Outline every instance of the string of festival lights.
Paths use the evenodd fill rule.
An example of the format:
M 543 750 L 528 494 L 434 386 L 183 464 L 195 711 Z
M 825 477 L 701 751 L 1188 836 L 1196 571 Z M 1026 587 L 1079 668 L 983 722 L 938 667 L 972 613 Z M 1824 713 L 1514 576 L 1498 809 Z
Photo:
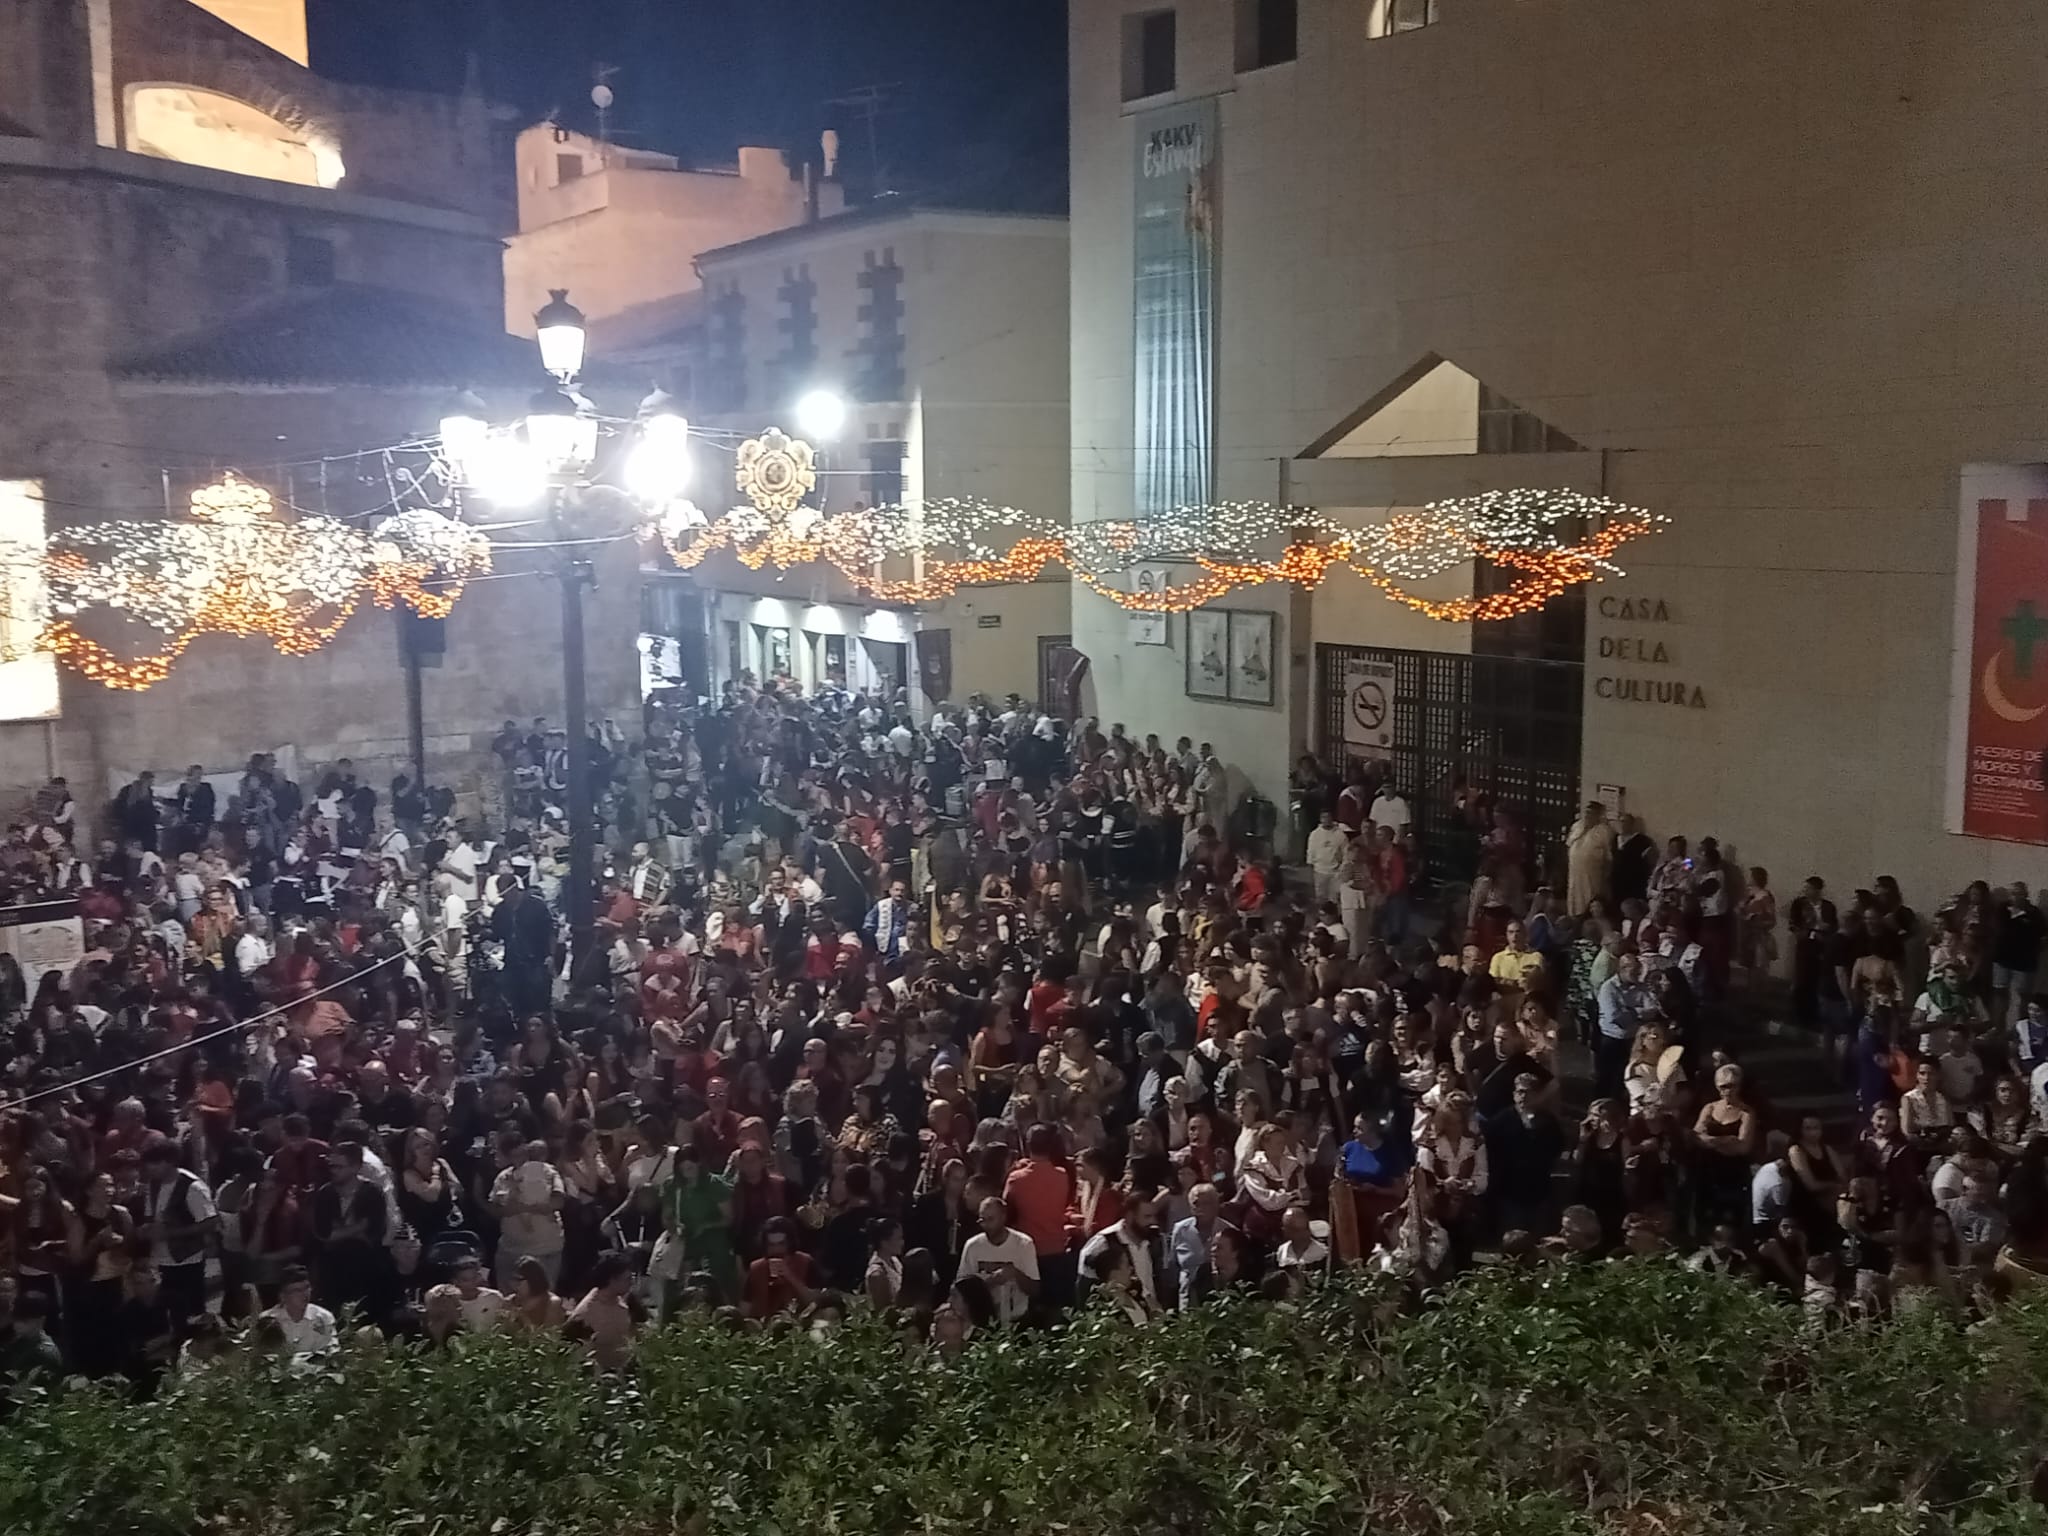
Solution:
M 1089 589 L 1133 612 L 1183 614 L 1243 588 L 1283 581 L 1311 591 L 1342 566 L 1397 603 L 1442 622 L 1496 621 L 1540 607 L 1574 585 L 1622 574 L 1612 558 L 1623 545 L 1664 527 L 1663 515 L 1581 491 L 1518 489 L 1440 501 L 1363 525 L 1345 524 L 1317 510 L 1250 500 L 1176 509 L 1162 516 L 1064 524 L 1015 508 L 962 497 L 832 512 L 808 505 L 821 475 L 811 445 L 773 428 L 732 447 L 738 505 L 712 519 L 686 500 L 670 503 L 640 529 L 685 571 L 724 548 L 749 570 L 825 563 L 870 599 L 895 606 L 940 603 L 964 587 L 1030 582 L 1056 564 Z M 34 577 L 0 584 L 0 661 L 44 649 L 87 678 L 113 688 L 139 691 L 163 680 L 194 641 L 206 633 L 269 639 L 281 654 L 307 655 L 330 643 L 365 600 L 445 618 L 471 579 L 490 579 L 494 545 L 451 496 L 389 513 L 369 526 L 303 511 L 287 517 L 269 490 L 232 472 L 191 494 L 189 518 L 156 522 L 123 520 L 56 528 L 43 549 L 0 546 L 0 567 L 29 568 Z M 1416 587 L 1472 561 L 1512 573 L 1502 588 L 1482 596 L 1426 597 Z M 88 624 L 152 637 L 133 654 L 87 632 Z
M 1282 580 L 1312 591 L 1340 564 L 1397 602 L 1440 622 L 1495 621 L 1542 606 L 1573 585 L 1622 574 L 1612 558 L 1622 545 L 1664 527 L 1664 516 L 1619 501 L 1570 490 L 1514 489 L 1434 502 L 1362 527 L 1344 524 L 1316 510 L 1247 500 L 1173 511 L 1160 516 L 1065 525 L 994 503 L 953 498 L 824 514 L 801 503 L 814 483 L 809 446 L 774 433 L 742 446 L 735 472 L 744 504 L 713 521 L 688 502 L 665 511 L 658 534 L 674 565 L 687 571 L 723 547 L 749 569 L 827 562 L 865 595 L 896 606 L 944 601 L 965 586 L 1032 581 L 1055 563 L 1098 594 L 1132 611 L 1183 614 L 1242 588 Z M 1414 587 L 1475 560 L 1514 572 L 1506 587 L 1482 597 L 1431 598 Z M 1194 567 L 1197 574 L 1155 585 L 1132 582 L 1128 573 L 1147 566 Z M 887 566 L 908 559 L 910 576 L 884 574 Z M 1269 559 L 1256 552 L 1278 544 L 1282 552 Z
M 281 517 L 268 490 L 231 473 L 191 494 L 189 520 L 158 522 L 117 521 L 53 529 L 46 549 L 0 548 L 0 564 L 36 571 L 36 580 L 0 582 L 0 661 L 46 650 L 89 679 L 115 689 L 141 690 L 163 680 L 187 648 L 204 633 L 268 638 L 283 655 L 307 655 L 329 643 L 366 598 L 387 609 L 400 602 L 427 617 L 446 617 L 468 579 L 491 569 L 490 545 L 477 531 L 436 512 L 416 508 L 387 517 L 368 530 L 320 516 Z M 126 654 L 85 632 L 85 621 L 100 618 L 151 637 L 139 654 Z

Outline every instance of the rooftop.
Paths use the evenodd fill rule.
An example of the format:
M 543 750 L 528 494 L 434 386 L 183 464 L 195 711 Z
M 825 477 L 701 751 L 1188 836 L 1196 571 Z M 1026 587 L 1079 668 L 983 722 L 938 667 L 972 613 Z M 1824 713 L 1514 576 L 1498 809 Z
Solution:
M 905 224 L 920 218 L 945 220 L 986 221 L 990 224 L 1034 224 L 1064 228 L 1068 222 L 1064 213 L 1010 211 L 950 205 L 906 198 L 886 197 L 831 217 L 796 225 L 702 252 L 697 259 L 700 264 L 738 256 L 753 256 L 761 252 L 869 228 Z
M 375 287 L 336 285 L 275 298 L 229 321 L 147 349 L 116 363 L 115 376 L 137 382 L 294 388 L 349 386 L 394 389 L 480 387 L 531 388 L 543 380 L 533 341 L 467 321 L 445 301 Z

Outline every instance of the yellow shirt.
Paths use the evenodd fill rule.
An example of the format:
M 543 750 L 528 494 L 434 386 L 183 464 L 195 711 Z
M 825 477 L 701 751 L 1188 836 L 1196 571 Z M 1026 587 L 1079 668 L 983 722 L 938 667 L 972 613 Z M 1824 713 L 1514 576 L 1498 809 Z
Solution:
M 1502 985 L 1526 990 L 1534 982 L 1541 978 L 1544 970 L 1544 958 L 1532 949 L 1519 952 L 1504 948 L 1494 956 L 1490 964 L 1489 973 L 1494 980 Z

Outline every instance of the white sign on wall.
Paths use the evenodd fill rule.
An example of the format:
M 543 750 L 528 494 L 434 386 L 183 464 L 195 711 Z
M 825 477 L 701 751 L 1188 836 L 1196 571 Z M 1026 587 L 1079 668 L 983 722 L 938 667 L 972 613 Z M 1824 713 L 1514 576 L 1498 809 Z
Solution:
M 1394 709 L 1395 669 L 1393 662 L 1354 658 L 1346 662 L 1342 678 L 1344 718 L 1343 736 L 1347 755 L 1377 758 L 1391 757 L 1394 741 Z
M 1128 621 L 1130 642 L 1136 645 L 1168 646 L 1171 642 L 1168 616 L 1164 613 L 1133 610 Z M 1140 567 L 1133 572 L 1133 592 L 1137 594 L 1165 593 L 1170 586 L 1170 571 L 1159 567 Z
M 57 901 L 0 909 L 0 949 L 14 957 L 32 992 L 43 973 L 54 970 L 68 975 L 84 958 L 83 926 L 75 901 Z

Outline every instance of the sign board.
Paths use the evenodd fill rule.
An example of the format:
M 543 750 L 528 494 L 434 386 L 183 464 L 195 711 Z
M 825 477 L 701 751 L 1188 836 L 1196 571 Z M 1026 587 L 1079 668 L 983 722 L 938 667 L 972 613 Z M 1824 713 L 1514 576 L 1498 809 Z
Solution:
M 1002 614 L 984 614 L 977 616 L 976 624 L 979 629 L 993 630 L 1001 628 L 1003 621 Z
M 85 952 L 83 926 L 75 899 L 0 908 L 0 949 L 15 958 L 32 993 L 43 974 L 54 970 L 68 975 L 83 959 Z
M 1130 642 L 1136 645 L 1170 646 L 1170 630 L 1168 614 L 1161 612 L 1135 610 L 1130 613 L 1128 627 Z M 1170 572 L 1163 567 L 1140 567 L 1133 572 L 1133 592 L 1137 594 L 1165 593 L 1171 585 Z
M 1949 827 L 1966 835 L 2048 845 L 2048 784 L 2044 784 L 2044 748 L 2048 748 L 2048 477 L 2039 466 L 1968 465 L 1961 476 L 1957 593 L 1952 667 L 1955 695 L 1951 711 Z
M 1346 662 L 1343 675 L 1344 742 L 1347 755 L 1375 758 L 1390 758 L 1394 743 L 1395 665 L 1390 661 L 1353 658 Z

